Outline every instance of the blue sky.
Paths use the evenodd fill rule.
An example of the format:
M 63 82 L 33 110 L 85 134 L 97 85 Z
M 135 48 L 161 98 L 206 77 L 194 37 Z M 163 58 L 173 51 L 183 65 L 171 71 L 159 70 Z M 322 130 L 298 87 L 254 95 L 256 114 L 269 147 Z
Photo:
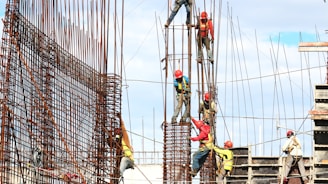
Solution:
M 251 0 L 245 1 L 231 0 L 222 2 L 221 25 L 216 24 L 216 39 L 215 47 L 219 42 L 219 49 L 214 47 L 215 55 L 219 53 L 215 59 L 218 64 L 217 83 L 219 94 L 217 103 L 220 108 L 217 128 L 218 144 L 222 145 L 223 141 L 230 138 L 234 141 L 235 146 L 261 145 L 254 148 L 254 154 L 280 155 L 279 147 L 285 135 L 285 130 L 276 126 L 299 130 L 303 132 L 312 130 L 311 120 L 306 119 L 306 127 L 303 122 L 313 104 L 313 84 L 320 84 L 325 82 L 325 56 L 320 54 L 314 54 L 313 58 L 304 56 L 298 52 L 297 47 L 301 37 L 303 41 L 328 41 L 327 34 L 328 4 L 320 0 L 311 1 L 305 0 L 266 1 L 260 0 Z M 132 137 L 135 150 L 162 150 L 163 144 L 155 144 L 147 139 L 155 139 L 159 142 L 163 142 L 163 135 L 160 126 L 164 119 L 163 79 L 164 81 L 163 64 L 159 61 L 164 57 L 165 49 L 163 31 L 163 26 L 168 16 L 167 7 L 168 1 L 141 0 L 131 1 L 125 1 L 124 34 L 124 41 L 125 85 L 123 89 L 123 116 L 128 128 L 133 132 Z M 206 7 L 203 0 L 195 0 L 196 7 L 201 10 L 205 9 L 211 12 L 215 12 L 214 21 L 219 19 L 219 3 L 217 2 L 215 8 L 210 9 L 210 0 L 206 1 Z M 173 112 L 173 89 L 168 84 L 167 115 L 166 119 L 170 119 Z M 197 94 L 198 86 L 194 83 L 192 87 L 192 115 L 197 116 L 198 99 Z M 178 25 L 185 22 L 185 10 L 183 6 L 172 23 Z M 312 140 L 312 135 L 302 134 L 302 141 L 308 142 Z M 4 1 L 0 1 L 0 17 L 4 16 Z M 170 65 L 168 82 L 173 80 L 173 69 Z M 196 81 L 196 64 L 193 62 L 193 76 L 192 81 Z M 301 73 L 302 69 L 311 66 L 318 69 Z M 307 149 L 306 154 L 311 154 L 311 149 Z M 247 78 L 254 78 L 254 80 L 243 80 Z M 277 118 L 267 120 L 270 116 Z M 193 58 L 197 57 L 194 50 Z M 144 134 L 147 140 L 140 136 Z M 235 46 L 230 42 L 234 40 Z M 182 46 L 176 43 L 177 47 Z M 196 142 L 193 147 L 197 147 Z M 194 42 L 193 49 L 196 47 Z M 282 75 L 273 75 L 278 73 Z M 265 144 L 261 142 L 270 142 Z

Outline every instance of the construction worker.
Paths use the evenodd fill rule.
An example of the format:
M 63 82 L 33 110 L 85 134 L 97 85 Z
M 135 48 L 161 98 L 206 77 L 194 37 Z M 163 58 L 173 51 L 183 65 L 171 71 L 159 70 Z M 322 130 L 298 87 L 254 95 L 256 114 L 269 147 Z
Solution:
M 289 130 L 288 130 L 286 134 L 286 135 L 288 139 L 283 146 L 282 149 L 283 152 L 288 155 L 285 162 L 285 169 L 283 181 L 284 184 L 288 183 L 288 181 L 287 177 L 289 173 L 292 166 L 297 163 L 302 179 L 304 183 L 308 183 L 309 182 L 305 172 L 304 164 L 303 159 L 303 155 L 300 142 L 298 138 L 295 136 L 293 131 Z
M 134 169 L 134 160 L 132 151 L 132 147 L 128 147 L 125 142 L 123 138 L 122 140 L 122 147 L 124 155 L 121 160 L 120 165 L 120 177 L 123 177 L 123 174 L 126 169 Z
M 229 140 L 224 143 L 224 149 L 214 146 L 214 148 L 213 148 L 217 155 L 218 156 L 217 161 L 217 165 L 218 171 L 217 169 L 218 182 L 219 184 L 223 184 L 223 180 L 225 176 L 230 176 L 233 165 L 233 153 L 230 149 L 233 147 L 233 143 Z
M 181 119 L 180 122 L 185 122 L 190 115 L 189 113 L 190 111 L 190 105 L 189 107 L 190 99 L 190 95 L 189 80 L 187 76 L 184 76 L 181 70 L 177 70 L 176 69 L 175 74 L 174 86 L 176 90 L 176 95 L 177 105 L 176 105 L 174 113 L 172 117 L 172 123 L 176 123 L 177 121 L 177 117 L 182 108 L 182 104 L 183 102 L 185 106 L 185 110 Z
M 133 148 L 130 143 L 128 135 L 123 121 L 121 121 L 121 128 L 116 129 L 115 131 L 116 137 L 116 141 L 121 141 L 121 146 L 123 154 L 123 157 L 121 158 L 120 167 L 120 179 L 123 180 L 123 174 L 126 169 L 134 169 L 134 161 L 133 152 Z
M 217 108 L 215 103 L 212 99 L 211 101 L 211 97 L 210 93 L 206 92 L 204 95 L 204 101 L 203 99 L 200 103 L 198 112 L 201 114 L 202 114 L 202 119 L 208 124 L 212 125 L 214 120 L 215 115 L 217 111 Z
M 205 11 L 201 13 L 200 18 L 195 28 L 198 29 L 197 39 L 198 43 L 198 47 L 197 60 L 200 64 L 202 62 L 203 56 L 203 51 L 202 46 L 205 45 L 207 51 L 207 55 L 210 62 L 213 63 L 213 56 L 212 51 L 210 47 L 210 42 L 212 42 L 213 44 L 214 38 L 214 32 L 212 20 L 208 18 L 207 11 L 206 13 Z M 209 35 L 210 32 L 211 38 L 208 37 Z
M 200 131 L 198 136 L 189 138 L 192 141 L 199 141 L 200 143 L 199 148 L 193 155 L 192 169 L 191 173 L 190 173 L 192 177 L 195 177 L 202 166 L 206 160 L 206 159 L 209 154 L 209 153 L 213 148 L 213 137 L 211 136 L 210 129 L 211 129 L 209 125 L 205 124 L 202 120 L 197 120 L 193 118 L 192 117 L 192 121 L 198 130 Z
M 186 25 L 190 26 L 190 10 L 192 6 L 192 0 L 175 0 L 175 4 L 174 8 L 171 12 L 170 16 L 167 20 L 165 26 L 166 27 L 168 27 L 173 20 L 176 15 L 183 4 L 185 6 L 187 14 L 186 23 Z

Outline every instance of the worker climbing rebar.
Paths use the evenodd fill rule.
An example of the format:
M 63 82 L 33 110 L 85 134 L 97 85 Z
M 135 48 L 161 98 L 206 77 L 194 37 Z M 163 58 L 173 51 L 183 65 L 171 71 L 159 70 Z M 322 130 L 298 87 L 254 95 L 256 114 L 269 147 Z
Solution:
M 203 11 L 201 14 L 199 19 L 195 28 L 198 29 L 197 40 L 198 44 L 197 61 L 198 63 L 202 63 L 203 57 L 203 46 L 204 44 L 207 52 L 208 61 L 209 60 L 212 64 L 213 62 L 213 55 L 212 51 L 210 47 L 210 42 L 213 43 L 214 41 L 214 32 L 212 20 L 208 18 L 208 16 L 207 12 Z M 210 35 L 212 37 L 209 37 L 209 33 Z
M 205 121 L 199 120 L 194 119 L 196 118 L 192 118 L 192 121 L 196 127 L 200 131 L 198 135 L 198 136 L 190 138 L 191 141 L 199 141 L 199 148 L 193 155 L 192 167 L 192 171 L 190 173 L 192 177 L 195 177 L 202 166 L 205 162 L 207 157 L 208 157 L 209 153 L 213 147 L 213 139 L 210 133 L 211 128 L 209 128 L 211 127 L 203 122 Z
M 198 172 L 201 168 L 203 164 L 204 164 L 211 150 L 213 150 L 218 157 L 217 160 L 217 170 L 218 182 L 223 181 L 224 177 L 229 176 L 231 173 L 233 165 L 233 161 L 234 155 L 232 151 L 230 150 L 233 146 L 233 142 L 229 140 L 224 143 L 224 148 L 221 148 L 213 144 L 213 137 L 211 134 L 211 127 L 203 121 L 201 120 L 197 120 L 194 118 L 192 118 L 192 121 L 196 127 L 200 131 L 198 135 L 198 136 L 189 138 L 192 141 L 198 141 L 200 142 L 199 149 L 193 154 L 193 158 L 191 176 L 196 176 Z
M 213 147 L 214 151 L 216 152 L 217 158 L 216 156 L 217 166 L 217 172 L 218 182 L 219 184 L 223 184 L 223 181 L 224 177 L 229 176 L 230 176 L 233 166 L 233 161 L 234 155 L 232 151 L 230 150 L 233 146 L 233 142 L 229 140 L 228 140 L 224 142 L 224 146 L 223 149 L 216 146 Z
M 174 86 L 176 90 L 176 99 L 177 103 L 175 108 L 174 113 L 172 117 L 172 123 L 176 123 L 177 121 L 177 117 L 182 108 L 182 104 L 186 105 L 185 106 L 185 110 L 180 120 L 180 122 L 186 122 L 187 119 L 190 118 L 190 97 L 189 78 L 186 76 L 184 76 L 181 70 L 176 70 L 175 73 Z
M 123 154 L 120 164 L 120 179 L 124 184 L 124 179 L 123 174 L 125 170 L 130 169 L 134 169 L 134 161 L 133 152 L 133 148 L 131 144 L 123 121 L 121 121 L 121 127 L 117 129 L 116 130 L 116 135 L 115 137 L 117 142 L 121 141 L 121 147 Z
M 212 126 L 214 122 L 215 115 L 217 112 L 217 108 L 215 103 L 211 98 L 211 94 L 208 92 L 207 91 L 204 95 L 204 101 L 203 99 L 200 103 L 198 112 L 201 114 L 202 114 L 202 120 L 211 125 Z

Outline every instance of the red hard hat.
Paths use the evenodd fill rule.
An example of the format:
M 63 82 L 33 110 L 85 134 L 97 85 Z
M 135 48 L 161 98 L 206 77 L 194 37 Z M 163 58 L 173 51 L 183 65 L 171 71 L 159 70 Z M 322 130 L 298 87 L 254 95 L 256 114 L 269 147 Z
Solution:
M 180 70 L 176 70 L 175 73 L 175 78 L 181 78 L 183 75 L 182 71 Z
M 292 130 L 288 130 L 286 134 L 286 135 L 288 138 L 292 136 L 293 134 L 294 136 L 294 132 Z
M 210 93 L 206 92 L 204 95 L 205 100 L 208 101 L 209 101 L 209 100 L 211 97 Z
M 233 146 L 233 145 L 232 141 L 228 140 L 229 141 L 224 142 L 224 148 L 232 148 Z
M 201 14 L 201 18 L 199 19 L 207 19 L 207 14 L 204 10 Z
M 192 117 L 192 121 L 196 127 L 196 128 L 200 129 L 204 124 L 205 123 L 201 120 L 197 120 L 193 118 Z

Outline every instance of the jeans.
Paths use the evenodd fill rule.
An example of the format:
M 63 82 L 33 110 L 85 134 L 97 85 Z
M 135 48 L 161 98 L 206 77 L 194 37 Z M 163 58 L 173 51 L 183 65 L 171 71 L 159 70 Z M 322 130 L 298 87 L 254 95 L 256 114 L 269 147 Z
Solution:
M 134 163 L 133 162 L 130 158 L 126 157 L 124 157 L 121 159 L 120 168 L 120 176 L 123 176 L 123 174 L 126 169 L 133 168 Z
M 189 24 L 190 22 L 190 5 L 188 0 L 175 0 L 175 4 L 174 9 L 173 9 L 169 18 L 167 21 L 168 25 L 172 22 L 177 13 L 183 4 L 185 6 L 187 14 L 187 18 L 186 23 Z
M 209 155 L 210 149 L 206 148 L 202 149 L 200 149 L 194 153 L 193 157 L 192 168 L 194 170 L 195 170 L 199 171 L 202 166 L 205 162 L 208 155 Z

